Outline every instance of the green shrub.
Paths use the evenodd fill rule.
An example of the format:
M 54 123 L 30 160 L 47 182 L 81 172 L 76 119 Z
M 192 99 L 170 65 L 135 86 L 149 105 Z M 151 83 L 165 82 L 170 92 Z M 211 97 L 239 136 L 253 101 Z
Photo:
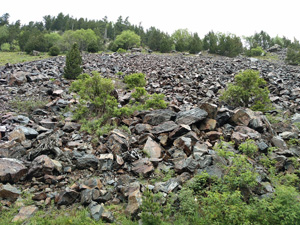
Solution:
M 251 109 L 258 111 L 265 111 L 271 108 L 271 102 L 269 98 L 269 91 L 266 85 L 266 81 L 262 78 L 259 77 L 259 71 L 250 70 L 246 70 L 236 75 L 234 79 L 234 83 L 228 85 L 227 90 L 223 92 L 222 96 L 219 98 L 228 104 L 235 107 L 241 106 L 244 107 L 251 107 Z
M 152 194 L 149 190 L 144 191 L 144 195 L 141 207 L 141 219 L 143 224 L 148 225 L 158 225 L 162 224 L 162 218 L 161 207 L 158 201 L 160 197 L 160 196 L 156 194 L 157 195 Z
M 162 109 L 167 108 L 167 104 L 168 105 L 164 100 L 164 96 L 165 98 L 164 94 L 160 94 L 154 93 L 152 96 L 151 94 L 148 100 L 146 100 L 145 107 L 147 109 L 153 108 L 154 109 Z
M 249 57 L 256 56 L 260 56 L 265 55 L 265 53 L 263 49 L 261 49 L 263 48 L 259 46 L 255 48 L 251 48 L 250 50 L 246 51 L 246 55 Z
M 141 73 L 132 73 L 134 74 L 127 75 L 124 77 L 124 81 L 127 85 L 128 88 L 131 89 L 138 87 L 145 87 L 146 83 L 145 76 L 145 74 Z
M 128 51 L 122 48 L 120 48 L 116 51 L 119 53 L 126 53 Z
M 258 148 L 254 140 L 248 139 L 248 140 L 244 142 L 239 145 L 239 150 L 245 154 L 250 157 L 253 157 L 256 152 L 257 154 Z
M 86 118 L 87 114 L 90 116 L 102 116 L 106 114 L 111 116 L 114 110 L 117 105 L 117 100 L 112 95 L 113 90 L 114 92 L 114 87 L 113 83 L 111 79 L 102 78 L 99 73 L 94 71 L 90 77 L 88 74 L 82 74 L 78 77 L 79 79 L 75 81 L 71 84 L 70 90 L 78 92 L 80 99 L 80 104 L 75 113 L 77 119 Z
M 10 51 L 10 47 L 11 47 L 9 43 L 3 43 L 1 46 L 1 51 L 4 52 L 9 52 Z
M 289 48 L 288 49 L 285 61 L 289 64 L 292 65 L 299 65 L 300 63 L 300 51 L 294 50 L 296 49 Z
M 147 92 L 144 87 L 136 87 L 135 89 L 135 93 L 134 91 L 131 96 L 137 101 L 140 101 L 142 97 L 146 96 L 147 94 Z
M 49 50 L 49 55 L 52 56 L 58 56 L 60 54 L 60 50 L 59 47 L 55 46 L 52 46 Z
M 78 46 L 76 42 L 72 47 L 70 51 L 67 53 L 66 58 L 66 65 L 64 68 L 64 77 L 67 79 L 75 79 L 81 74 L 82 70 L 81 66 L 82 62 L 82 60 Z
M 97 41 L 91 41 L 93 42 L 89 43 L 87 48 L 88 52 L 93 53 L 95 53 L 99 51 L 99 47 L 97 43 Z
M 226 172 L 223 178 L 223 181 L 225 185 L 230 189 L 228 190 L 235 190 L 250 189 L 254 188 L 257 184 L 257 183 L 256 179 L 258 175 L 254 168 L 247 160 L 245 156 L 241 155 L 237 155 L 233 158 L 232 159 L 232 165 L 226 168 Z

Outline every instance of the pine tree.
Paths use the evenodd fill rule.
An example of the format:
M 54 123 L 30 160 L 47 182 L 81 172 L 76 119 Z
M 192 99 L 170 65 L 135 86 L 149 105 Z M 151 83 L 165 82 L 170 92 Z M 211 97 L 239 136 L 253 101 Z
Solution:
M 82 72 L 81 63 L 82 65 L 82 59 L 78 47 L 77 43 L 74 43 L 70 51 L 67 53 L 66 58 L 66 65 L 64 68 L 64 77 L 67 79 L 76 79 Z

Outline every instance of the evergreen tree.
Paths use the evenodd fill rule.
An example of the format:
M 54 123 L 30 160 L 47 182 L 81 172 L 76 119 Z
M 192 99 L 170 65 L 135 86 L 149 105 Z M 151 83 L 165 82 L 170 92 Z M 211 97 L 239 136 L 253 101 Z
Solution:
M 76 79 L 82 72 L 81 63 L 82 65 L 82 59 L 78 47 L 77 43 L 74 43 L 70 51 L 67 53 L 66 58 L 66 65 L 64 68 L 64 77 L 67 79 Z
M 195 54 L 199 53 L 202 49 L 202 42 L 197 33 L 194 34 L 189 46 L 189 53 L 191 54 Z

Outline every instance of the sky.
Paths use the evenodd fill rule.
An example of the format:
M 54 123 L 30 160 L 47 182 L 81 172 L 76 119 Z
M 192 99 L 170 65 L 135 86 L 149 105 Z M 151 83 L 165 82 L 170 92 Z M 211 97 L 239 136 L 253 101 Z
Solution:
M 68 14 L 74 18 L 83 18 L 99 20 L 107 16 L 109 21 L 115 22 L 120 15 L 124 18 L 129 17 L 129 23 L 137 25 L 141 23 L 145 30 L 152 26 L 170 34 L 179 29 L 188 29 L 188 31 L 193 33 L 197 32 L 202 39 L 206 33 L 212 30 L 216 32 L 231 33 L 235 34 L 241 37 L 253 35 L 256 32 L 265 31 L 272 37 L 278 35 L 287 37 L 293 40 L 294 37 L 300 40 L 300 16 L 299 9 L 300 4 L 299 0 L 203 0 L 150 0 L 148 1 L 136 0 L 52 0 L 48 1 L 36 0 L 8 0 L 0 4 L 0 15 L 6 13 L 10 14 L 10 23 L 20 19 L 22 24 L 27 24 L 31 21 L 43 21 L 43 16 L 47 15 L 56 16 L 61 12 L 65 15 Z

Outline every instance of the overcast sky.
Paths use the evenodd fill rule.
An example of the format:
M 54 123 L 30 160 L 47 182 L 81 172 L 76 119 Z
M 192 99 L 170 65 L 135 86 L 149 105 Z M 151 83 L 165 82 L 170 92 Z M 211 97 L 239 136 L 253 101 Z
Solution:
M 10 23 L 20 19 L 22 24 L 26 24 L 30 21 L 43 21 L 43 16 L 47 15 L 56 16 L 61 12 L 66 15 L 68 14 L 76 18 L 101 19 L 106 15 L 109 21 L 115 22 L 120 15 L 125 19 L 128 15 L 130 23 L 138 25 L 141 21 L 142 26 L 146 29 L 152 26 L 171 34 L 177 29 L 183 29 L 187 28 L 190 32 L 196 32 L 202 37 L 207 33 L 212 30 L 216 32 L 232 33 L 241 36 L 245 35 L 247 36 L 252 35 L 256 32 L 265 31 L 272 37 L 277 35 L 281 36 L 285 36 L 291 39 L 295 38 L 300 39 L 300 4 L 299 0 L 208 0 L 151 0 L 147 1 L 137 0 L 51 0 L 47 1 L 37 0 L 8 0 L 0 4 L 0 14 L 10 13 Z

